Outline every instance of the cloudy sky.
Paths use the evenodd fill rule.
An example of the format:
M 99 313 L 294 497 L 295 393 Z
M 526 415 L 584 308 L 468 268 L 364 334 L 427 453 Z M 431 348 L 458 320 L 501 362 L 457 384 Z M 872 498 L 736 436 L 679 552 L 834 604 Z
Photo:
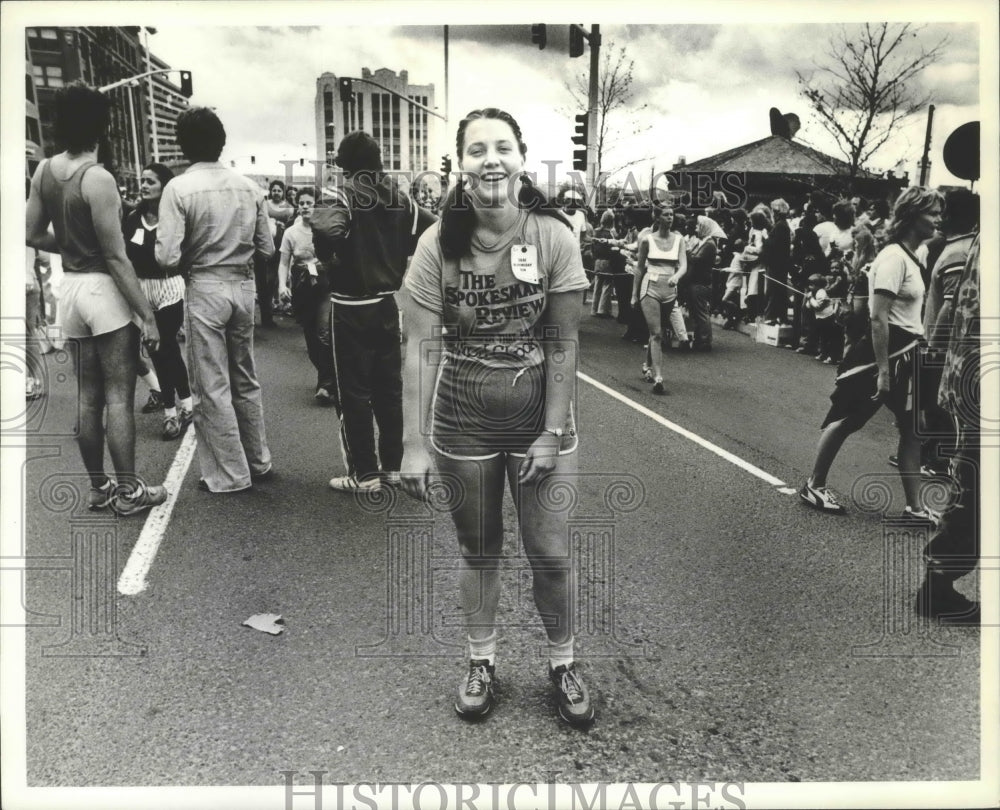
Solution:
M 620 140 L 604 160 L 606 170 L 637 160 L 633 170 L 641 177 L 669 168 L 681 155 L 692 161 L 769 135 L 768 110 L 772 106 L 798 114 L 804 124 L 797 139 L 839 157 L 836 145 L 811 114 L 797 87 L 796 71 L 810 72 L 835 27 L 831 20 L 866 19 L 864 8 L 832 0 L 823 4 L 722 2 L 671 6 L 633 3 L 570 4 L 505 2 L 502 10 L 469 2 L 419 3 L 186 3 L 83 4 L 90 8 L 102 7 L 109 18 L 88 15 L 89 24 L 113 20 L 156 26 L 150 50 L 172 65 L 193 71 L 195 93 L 191 102 L 216 107 L 230 134 L 224 157 L 249 170 L 249 155 L 256 155 L 256 171 L 280 173 L 280 160 L 316 157 L 314 109 L 316 78 L 323 72 L 358 76 L 362 68 L 408 70 L 411 83 L 436 85 L 438 111 L 445 113 L 443 24 L 449 24 L 449 126 L 440 121 L 433 135 L 431 169 L 438 168 L 441 155 L 453 151 L 454 130 L 462 114 L 475 107 L 500 106 L 518 118 L 529 147 L 528 168 L 544 172 L 543 160 L 571 162 L 573 114 L 581 110 L 565 88 L 588 70 L 589 57 L 568 58 L 568 21 L 577 17 L 601 24 L 604 51 L 624 49 L 626 61 L 634 62 L 632 112 L 620 111 L 611 118 Z M 961 20 L 984 16 L 984 3 L 880 3 L 877 8 L 885 16 L 936 14 L 913 41 L 913 47 L 930 47 L 947 36 L 941 60 L 923 73 L 918 84 L 935 105 L 931 183 L 961 183 L 944 168 L 939 152 L 948 134 L 959 124 L 979 118 L 979 25 Z M 927 119 L 924 111 L 908 121 L 873 162 L 874 168 L 918 173 Z M 530 22 L 548 22 L 548 46 L 542 51 L 530 43 Z

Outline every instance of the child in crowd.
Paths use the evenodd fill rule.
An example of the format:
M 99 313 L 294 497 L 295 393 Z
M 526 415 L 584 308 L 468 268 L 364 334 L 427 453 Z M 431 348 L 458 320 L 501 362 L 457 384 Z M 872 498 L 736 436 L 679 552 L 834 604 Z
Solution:
M 828 364 L 832 364 L 831 349 L 836 336 L 837 325 L 834 319 L 835 307 L 827 291 L 827 279 L 819 274 L 812 274 L 807 281 L 807 295 L 804 303 L 807 310 L 812 313 L 813 319 L 814 340 L 818 347 L 818 353 L 815 358 Z

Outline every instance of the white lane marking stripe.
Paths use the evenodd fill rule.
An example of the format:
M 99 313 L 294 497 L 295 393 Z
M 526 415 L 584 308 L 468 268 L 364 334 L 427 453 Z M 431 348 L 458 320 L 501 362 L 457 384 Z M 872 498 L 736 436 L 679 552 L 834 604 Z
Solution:
M 659 414 L 639 404 L 613 389 L 581 372 L 577 372 L 577 377 L 655 421 L 665 427 L 692 441 L 740 468 L 776 487 L 787 487 L 786 483 L 780 479 L 684 428 L 668 420 Z
M 164 503 L 152 509 L 147 517 L 138 539 L 120 576 L 118 583 L 118 592 L 124 595 L 137 595 L 147 588 L 146 576 L 150 569 L 166 530 L 183 481 L 195 454 L 196 442 L 194 426 L 190 425 L 187 429 L 164 482 L 167 489 L 170 494 Z

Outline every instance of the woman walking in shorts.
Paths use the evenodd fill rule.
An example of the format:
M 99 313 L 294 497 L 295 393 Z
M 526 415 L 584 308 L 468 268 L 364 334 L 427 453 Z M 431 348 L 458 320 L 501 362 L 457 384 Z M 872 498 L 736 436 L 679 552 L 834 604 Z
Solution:
M 138 206 L 124 218 L 123 228 L 127 254 L 138 276 L 140 287 L 153 309 L 161 338 L 158 349 L 150 354 L 159 382 L 159 399 L 164 411 L 162 438 L 167 441 L 179 438 L 192 420 L 192 403 L 187 371 L 177 337 L 183 321 L 184 280 L 179 271 L 165 271 L 157 263 L 154 255 L 157 231 L 159 204 L 163 189 L 173 177 L 172 171 L 165 165 L 153 162 L 144 168 L 140 177 L 140 201 Z
M 686 341 L 686 331 L 680 318 L 681 328 L 676 327 L 679 311 L 674 315 L 677 302 L 677 287 L 687 270 L 686 248 L 683 237 L 673 229 L 674 213 L 672 208 L 664 206 L 660 211 L 656 230 L 649 233 L 639 241 L 637 267 L 634 279 L 631 303 L 633 307 L 640 306 L 649 329 L 649 357 L 653 384 L 653 394 L 665 394 L 662 372 L 662 345 L 661 308 L 666 307 L 666 314 L 678 335 L 678 340 Z
M 921 243 L 932 236 L 940 221 L 944 198 L 939 192 L 917 186 L 906 189 L 896 202 L 888 232 L 889 243 L 876 255 L 869 272 L 871 330 L 851 346 L 839 367 L 831 407 L 825 419 L 813 471 L 800 490 L 801 500 L 824 513 L 844 514 L 845 508 L 826 485 L 827 474 L 845 439 L 866 424 L 884 404 L 894 414 L 899 432 L 898 465 L 906 500 L 904 517 L 933 521 L 934 515 L 920 504 L 920 441 L 916 433 L 919 406 L 914 401 L 918 346 L 923 342 L 921 313 L 925 290 L 920 263 L 914 254 Z
M 503 542 L 502 509 L 505 481 L 510 484 L 524 547 L 532 568 L 534 600 L 548 636 L 548 675 L 555 687 L 560 716 L 571 725 L 586 725 L 594 719 L 594 707 L 574 661 L 573 614 L 574 576 L 570 559 L 566 511 L 556 508 L 547 494 L 551 485 L 570 484 L 577 468 L 573 399 L 581 293 L 587 286 L 579 247 L 566 221 L 522 175 L 526 150 L 518 124 L 508 113 L 493 108 L 470 112 L 458 127 L 457 146 L 460 167 L 472 182 L 459 180 L 445 203 L 441 219 L 421 236 L 405 280 L 410 296 L 406 312 L 408 338 L 404 393 L 406 426 L 401 481 L 408 494 L 426 498 L 434 470 L 461 493 L 450 505 L 462 557 L 459 579 L 469 650 L 468 669 L 459 686 L 455 709 L 464 719 L 486 716 L 495 704 L 496 614 L 500 591 L 499 570 Z

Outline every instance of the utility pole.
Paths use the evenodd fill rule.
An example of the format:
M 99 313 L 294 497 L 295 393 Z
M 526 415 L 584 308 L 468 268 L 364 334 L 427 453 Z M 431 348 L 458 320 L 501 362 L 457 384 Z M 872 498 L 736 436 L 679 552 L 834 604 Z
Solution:
M 133 94 L 133 87 L 137 86 L 139 82 L 135 82 L 125 87 L 128 97 L 130 120 L 133 137 L 133 152 L 135 164 L 135 179 L 137 189 L 140 176 L 142 172 L 138 139 L 138 127 L 134 109 Z
M 158 147 L 158 130 L 155 103 L 154 86 L 148 37 L 151 29 L 147 27 L 143 27 L 146 60 L 148 96 L 149 98 L 152 138 L 153 154 L 153 161 L 160 162 Z M 151 32 L 156 33 L 155 27 Z
M 449 26 L 444 24 L 444 109 L 445 107 L 444 118 L 447 123 L 449 115 Z
M 920 167 L 919 186 L 925 186 L 928 178 L 930 165 L 929 154 L 931 142 L 932 124 L 935 107 L 932 103 L 928 109 L 928 116 L 923 155 L 921 160 Z
M 592 25 L 590 34 L 588 38 L 590 49 L 590 66 L 588 108 L 587 175 L 588 190 L 590 194 L 596 194 L 596 186 L 598 175 L 597 159 L 598 155 L 598 146 L 597 141 L 598 133 L 599 73 L 600 62 L 599 58 L 601 39 L 598 25 Z

